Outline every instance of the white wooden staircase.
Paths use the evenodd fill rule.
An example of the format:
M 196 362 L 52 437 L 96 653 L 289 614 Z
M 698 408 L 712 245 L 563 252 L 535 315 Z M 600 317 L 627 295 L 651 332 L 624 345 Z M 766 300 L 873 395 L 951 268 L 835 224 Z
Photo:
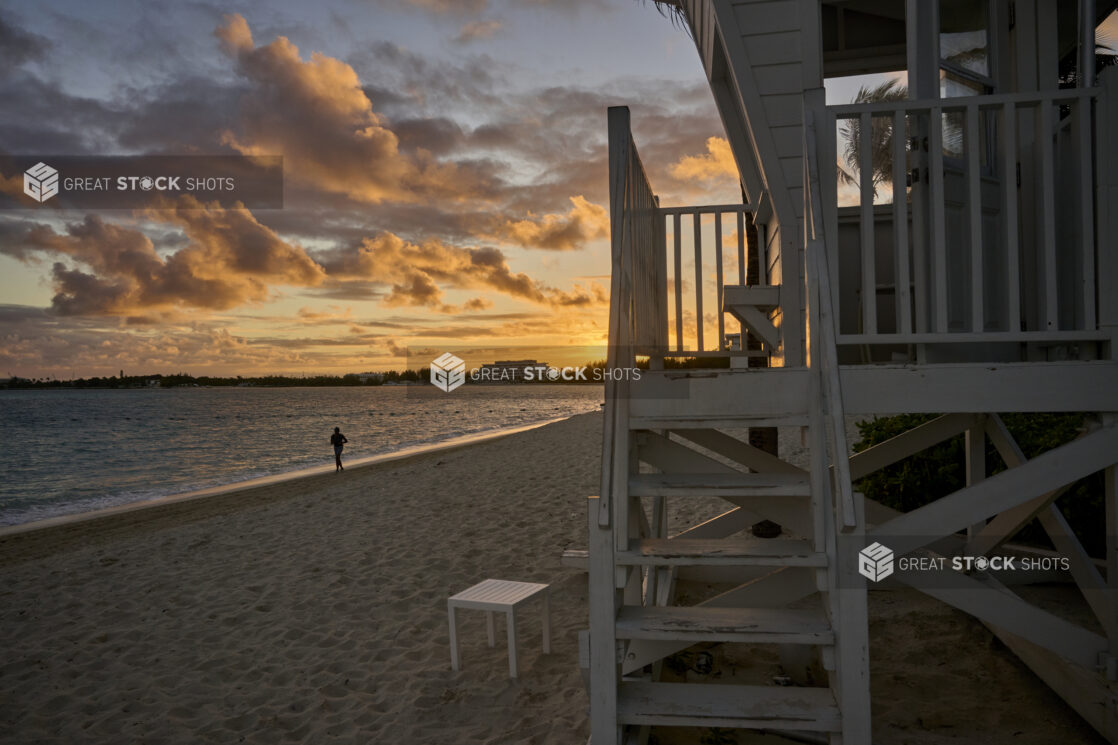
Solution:
M 851 491 L 833 335 L 826 335 L 828 302 L 816 284 L 808 287 L 812 363 L 801 368 L 662 370 L 666 340 L 666 269 L 656 221 L 664 225 L 631 141 L 627 109 L 610 109 L 613 258 L 609 366 L 632 366 L 637 354 L 651 354 L 653 368 L 638 379 L 607 382 L 601 495 L 589 500 L 590 631 L 585 660 L 589 667 L 592 745 L 647 742 L 651 727 L 733 728 L 797 734 L 799 740 L 865 745 L 870 742 L 867 637 L 865 591 L 851 557 L 839 553 L 839 534 L 864 532 L 864 520 Z M 663 660 L 695 645 L 769 645 L 788 660 L 815 660 L 820 673 L 810 681 L 804 669 L 786 670 L 778 685 L 772 674 L 732 675 L 729 669 L 671 679 Z M 723 288 L 721 305 L 772 352 L 782 342 L 768 315 L 780 302 L 781 288 L 743 283 Z M 764 426 L 802 426 L 811 455 L 809 469 L 800 469 L 732 435 L 731 431 Z M 726 501 L 726 511 L 672 536 L 668 530 L 668 503 L 713 497 Z M 690 604 L 678 604 L 677 584 L 687 579 L 724 583 L 729 590 Z M 764 519 L 781 525 L 782 534 L 769 538 L 755 537 L 749 528 Z M 808 265 L 809 281 L 826 277 L 825 267 Z M 812 262 L 822 261 L 822 252 L 807 249 Z
M 798 392 L 799 407 L 774 418 L 764 399 L 752 414 L 749 406 L 724 406 L 720 416 L 681 417 L 679 399 L 614 399 L 615 412 L 630 424 L 613 432 L 609 456 L 626 462 L 623 489 L 614 489 L 610 525 L 602 525 L 602 497 L 591 500 L 591 573 L 592 621 L 590 658 L 611 653 L 610 677 L 591 676 L 591 695 L 597 745 L 601 728 L 606 742 L 638 741 L 645 726 L 746 728 L 755 730 L 827 733 L 831 742 L 843 742 L 844 720 L 839 691 L 845 679 L 863 688 L 868 684 L 864 592 L 837 577 L 834 502 L 830 497 L 831 470 L 824 458 L 812 458 L 817 467 L 805 472 L 716 428 L 775 423 L 806 425 L 812 446 L 826 446 L 823 417 L 812 413 L 803 371 L 778 369 L 725 371 L 697 380 L 756 381 L 760 390 L 785 386 Z M 665 682 L 660 660 L 696 644 L 789 645 L 812 647 L 827 676 L 813 687 L 775 685 L 771 679 L 734 684 L 728 680 L 705 682 Z M 667 501 L 719 496 L 729 511 L 669 538 L 666 528 Z M 695 605 L 676 606 L 675 586 L 684 571 L 689 578 L 736 583 L 736 588 Z M 785 533 L 775 538 L 754 538 L 748 527 L 766 518 L 781 525 Z M 865 721 L 846 730 L 867 732 L 866 738 L 845 741 L 868 742 L 868 691 L 861 691 Z M 861 604 L 861 612 L 845 616 L 839 595 L 854 595 L 844 604 Z M 630 397 L 642 394 L 638 383 L 629 390 Z M 613 703 L 601 686 L 614 687 Z

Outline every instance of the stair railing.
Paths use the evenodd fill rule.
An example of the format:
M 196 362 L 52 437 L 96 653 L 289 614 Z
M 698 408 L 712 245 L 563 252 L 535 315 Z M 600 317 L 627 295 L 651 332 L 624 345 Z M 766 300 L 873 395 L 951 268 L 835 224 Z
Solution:
M 829 444 L 837 502 L 835 506 L 837 520 L 843 531 L 848 532 L 858 527 L 858 523 L 850 475 L 848 447 L 845 431 L 845 420 L 839 371 L 829 272 L 827 264 L 826 237 L 824 230 L 816 132 L 811 109 L 806 107 L 804 132 L 805 140 L 804 175 L 805 221 L 805 282 L 806 286 L 809 357 L 809 366 L 819 392 Z

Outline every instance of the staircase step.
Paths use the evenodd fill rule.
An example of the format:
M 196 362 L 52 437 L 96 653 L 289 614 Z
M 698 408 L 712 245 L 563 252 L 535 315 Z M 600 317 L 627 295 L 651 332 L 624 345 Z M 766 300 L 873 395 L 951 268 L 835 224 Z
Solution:
M 678 683 L 658 683 L 639 681 L 621 683 L 618 692 L 618 719 L 621 724 L 693 727 L 709 727 L 836 732 L 841 729 L 841 717 L 832 692 L 829 688 L 819 688 Z
M 664 539 L 650 538 L 633 541 L 629 550 L 615 553 L 615 562 L 620 565 L 644 565 L 675 566 L 698 565 L 826 567 L 828 563 L 826 554 L 814 551 L 809 541 L 790 539 L 763 539 L 741 536 L 719 539 L 690 539 L 684 538 Z
M 777 285 L 723 285 L 723 301 L 724 307 L 735 306 L 751 306 L 763 311 L 771 310 L 780 304 L 780 295 L 781 287 Z
M 674 473 L 642 474 L 629 476 L 629 496 L 680 496 L 757 497 L 763 496 L 800 497 L 810 495 L 810 481 L 807 472 L 794 473 Z
M 730 608 L 703 606 L 680 607 L 676 606 L 626 606 L 621 609 L 616 626 L 616 637 L 622 639 L 663 640 L 667 641 L 718 642 L 828 645 L 834 643 L 834 633 L 821 609 L 755 608 Z

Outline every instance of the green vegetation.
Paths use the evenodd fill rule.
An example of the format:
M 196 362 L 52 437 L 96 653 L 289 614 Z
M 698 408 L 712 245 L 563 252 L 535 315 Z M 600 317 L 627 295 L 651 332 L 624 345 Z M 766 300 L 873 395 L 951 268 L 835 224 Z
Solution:
M 964 435 L 958 435 L 914 456 L 909 457 L 856 482 L 855 487 L 867 497 L 900 511 L 908 512 L 962 488 L 965 484 L 965 462 Z M 1086 550 L 1093 556 L 1105 555 L 1105 534 L 1102 516 L 1103 476 L 1097 472 L 1073 484 L 1056 502 Z M 1074 439 L 1084 430 L 1083 414 L 1052 414 L 1018 413 L 1000 415 L 1026 457 L 1031 458 Z M 909 414 L 868 420 L 858 424 L 861 440 L 854 445 L 854 451 L 859 452 L 933 419 L 932 415 Z M 1051 547 L 1046 535 L 1035 519 L 1014 538 L 1015 542 Z M 1005 463 L 991 443 L 986 444 L 986 474 L 991 475 L 1007 469 Z

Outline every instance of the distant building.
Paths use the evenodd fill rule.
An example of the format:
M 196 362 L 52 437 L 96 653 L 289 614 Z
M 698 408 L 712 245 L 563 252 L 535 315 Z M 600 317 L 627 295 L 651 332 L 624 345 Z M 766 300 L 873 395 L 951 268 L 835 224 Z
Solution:
M 356 374 L 356 377 L 364 384 L 371 382 L 382 382 L 385 374 L 376 372 L 365 372 Z

